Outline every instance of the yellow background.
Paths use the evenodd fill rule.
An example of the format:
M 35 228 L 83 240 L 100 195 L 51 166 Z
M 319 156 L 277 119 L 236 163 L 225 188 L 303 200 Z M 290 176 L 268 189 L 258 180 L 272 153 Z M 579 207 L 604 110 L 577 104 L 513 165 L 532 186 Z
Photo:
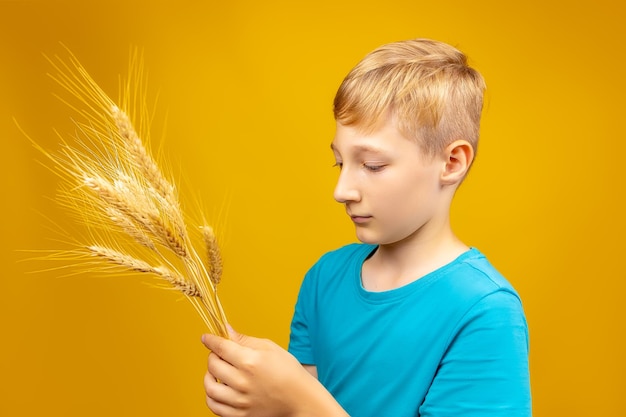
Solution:
M 52 202 L 58 180 L 37 162 L 42 159 L 16 128 L 12 117 L 36 140 L 52 151 L 58 147 L 53 128 L 71 134 L 70 113 L 51 93 L 58 89 L 46 75 L 50 68 L 42 55 L 63 54 L 59 41 L 70 47 L 104 89 L 117 98 L 118 76 L 126 71 L 129 49 L 135 45 L 144 51 L 151 97 L 158 97 L 154 136 L 158 140 L 181 185 L 186 206 L 201 206 L 224 238 L 225 276 L 220 291 L 231 324 L 241 332 L 269 337 L 286 347 L 292 308 L 303 273 L 324 252 L 355 239 L 351 225 L 331 196 L 335 174 L 328 145 L 333 135 L 331 99 L 344 74 L 366 53 L 383 43 L 415 37 L 432 37 L 460 47 L 485 76 L 489 87 L 478 161 L 454 204 L 453 222 L 462 239 L 482 250 L 522 294 L 531 331 L 531 369 L 535 416 L 626 416 L 626 378 L 624 237 L 626 233 L 623 158 L 626 153 L 624 126 L 626 12 L 613 0 L 504 2 L 492 0 L 462 1 L 204 1 L 179 0 L 143 2 L 70 2 L 0 1 L 0 115 L 2 203 L 1 209 L 0 376 L 0 416 L 208 416 L 201 385 L 207 351 L 199 343 L 204 326 L 188 303 L 169 292 L 154 289 L 138 278 L 62 276 L 58 273 L 27 273 L 50 265 L 32 261 L 20 250 L 55 248 L 53 222 L 69 229 L 64 213 Z

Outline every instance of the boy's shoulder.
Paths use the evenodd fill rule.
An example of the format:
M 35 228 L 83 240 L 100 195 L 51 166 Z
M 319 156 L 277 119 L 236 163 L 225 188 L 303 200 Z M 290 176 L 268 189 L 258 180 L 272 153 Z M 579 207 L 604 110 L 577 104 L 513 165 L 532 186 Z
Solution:
M 495 293 L 508 293 L 519 300 L 519 295 L 511 284 L 490 262 L 484 254 L 475 248 L 471 248 L 452 262 L 438 271 L 439 279 L 439 284 L 444 287 L 446 292 L 453 296 L 457 296 L 461 298 L 480 298 Z

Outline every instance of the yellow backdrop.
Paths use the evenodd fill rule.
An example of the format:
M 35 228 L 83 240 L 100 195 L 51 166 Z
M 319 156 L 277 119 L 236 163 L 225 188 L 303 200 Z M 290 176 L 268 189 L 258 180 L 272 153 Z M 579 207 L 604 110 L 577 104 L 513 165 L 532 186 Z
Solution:
M 28 273 L 51 265 L 32 261 L 20 250 L 54 248 L 57 227 L 72 231 L 63 211 L 52 202 L 58 180 L 36 161 L 42 159 L 15 127 L 13 116 L 32 137 L 51 150 L 58 147 L 54 129 L 70 134 L 69 112 L 51 93 L 58 90 L 46 75 L 50 68 L 42 55 L 63 54 L 62 42 L 70 48 L 106 90 L 117 98 L 118 75 L 125 73 L 130 47 L 142 48 L 149 74 L 150 96 L 158 100 L 153 135 L 180 182 L 186 206 L 201 207 L 223 237 L 226 270 L 220 292 L 231 324 L 241 332 L 269 337 L 286 347 L 292 308 L 303 273 L 323 252 L 354 240 L 352 226 L 331 196 L 335 174 L 328 145 L 333 135 L 331 99 L 344 74 L 367 52 L 385 42 L 425 36 L 448 42 L 464 50 L 487 79 L 489 89 L 478 161 L 454 206 L 454 224 L 464 241 L 483 250 L 517 288 L 523 297 L 531 331 L 531 368 L 535 416 L 624 416 L 626 374 L 623 297 L 626 274 L 622 261 L 626 228 L 622 158 L 626 153 L 624 128 L 626 13 L 615 1 L 412 1 L 177 1 L 0 2 L 0 116 L 2 200 L 0 230 L 2 234 L 0 312 L 0 416 L 210 416 L 204 404 L 202 381 L 207 353 L 199 341 L 204 326 L 189 304 L 172 293 L 155 289 L 137 278 L 66 276 L 60 272 Z

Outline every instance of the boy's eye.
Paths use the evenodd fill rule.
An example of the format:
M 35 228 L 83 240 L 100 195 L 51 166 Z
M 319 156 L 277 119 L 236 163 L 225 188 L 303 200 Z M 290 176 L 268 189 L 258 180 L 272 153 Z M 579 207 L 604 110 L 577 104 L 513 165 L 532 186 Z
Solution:
M 382 170 L 385 166 L 386 165 L 374 164 L 363 164 L 363 167 L 369 171 L 373 172 L 377 172 Z
M 335 167 L 339 167 L 337 168 L 341 169 L 343 165 L 343 163 L 338 161 L 332 166 Z

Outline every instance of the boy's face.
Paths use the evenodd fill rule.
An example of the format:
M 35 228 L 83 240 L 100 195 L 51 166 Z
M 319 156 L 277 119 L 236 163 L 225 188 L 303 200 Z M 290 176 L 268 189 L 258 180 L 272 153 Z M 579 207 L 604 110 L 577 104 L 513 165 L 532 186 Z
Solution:
M 340 174 L 334 193 L 334 198 L 345 205 L 347 213 L 355 224 L 357 237 L 361 242 L 377 244 L 391 244 L 412 239 L 427 232 L 428 226 L 436 217 L 441 215 L 442 189 L 440 182 L 440 175 L 445 164 L 440 158 L 424 156 L 423 152 L 417 143 L 402 136 L 393 122 L 389 121 L 379 129 L 372 133 L 364 134 L 354 127 L 345 126 L 338 123 L 335 137 L 331 147 L 335 155 L 337 165 L 340 169 Z

